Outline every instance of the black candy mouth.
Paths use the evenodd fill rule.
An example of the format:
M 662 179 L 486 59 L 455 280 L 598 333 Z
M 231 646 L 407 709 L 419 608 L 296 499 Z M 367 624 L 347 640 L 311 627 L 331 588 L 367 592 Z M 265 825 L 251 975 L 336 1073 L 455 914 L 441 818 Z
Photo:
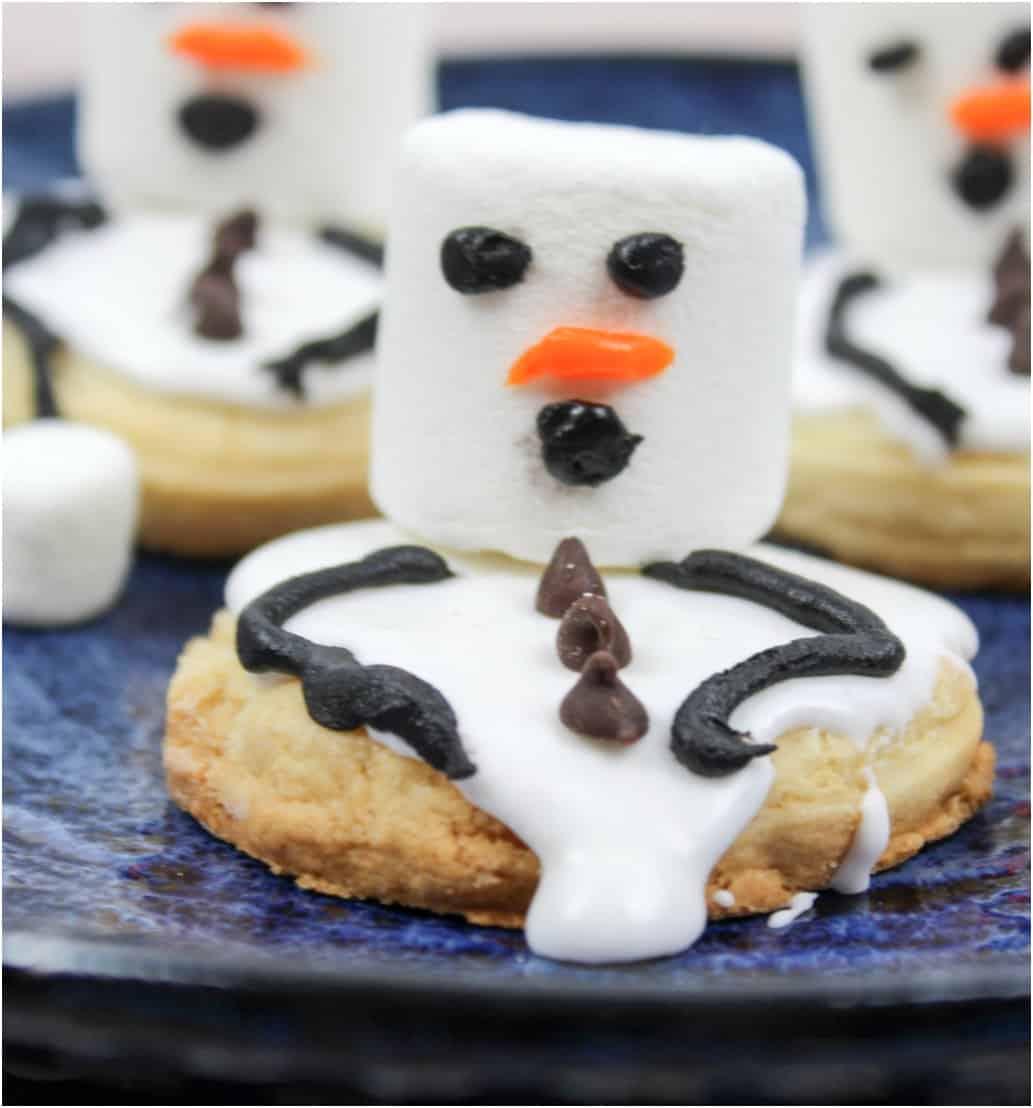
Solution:
M 985 210 L 993 207 L 1001 201 L 1011 188 L 1014 175 L 1011 160 L 1006 151 L 984 146 L 974 146 L 967 151 L 951 176 L 951 182 L 956 192 L 967 206 L 975 210 Z
M 566 485 L 596 487 L 618 476 L 627 466 L 634 451 L 643 440 L 643 436 L 631 434 L 611 406 L 574 399 L 548 404 L 540 410 L 536 423 L 545 469 L 557 480 Z
M 246 99 L 228 95 L 203 94 L 191 98 L 181 105 L 178 115 L 179 126 L 195 144 L 210 152 L 220 152 L 230 150 L 249 139 L 259 125 L 260 119 L 258 109 Z

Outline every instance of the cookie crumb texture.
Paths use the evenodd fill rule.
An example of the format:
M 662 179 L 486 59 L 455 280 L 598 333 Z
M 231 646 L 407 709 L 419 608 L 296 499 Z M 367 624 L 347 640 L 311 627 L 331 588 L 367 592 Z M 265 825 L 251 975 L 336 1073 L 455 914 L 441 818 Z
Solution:
M 139 539 L 146 548 L 194 556 L 237 555 L 281 534 L 326 522 L 367 517 L 377 514 L 367 492 L 369 392 L 333 405 L 269 411 L 164 394 L 146 389 L 82 357 L 61 350 L 55 360 L 55 387 L 60 414 L 70 419 L 107 428 L 125 439 L 135 450 L 140 467 L 142 490 Z M 6 323 L 3 330 L 4 427 L 31 419 L 32 395 L 26 348 L 16 332 Z
M 934 587 L 1028 589 L 1030 580 L 1029 454 L 994 454 L 958 450 L 942 466 L 930 467 L 916 460 L 908 448 L 886 435 L 873 413 L 858 410 L 794 416 L 789 483 L 776 532 L 784 537 L 812 543 L 843 561 Z
M 254 678 L 240 667 L 234 648 L 235 621 L 228 612 L 217 614 L 210 635 L 187 644 L 170 687 L 164 754 L 167 779 L 172 798 L 211 831 L 306 888 L 344 897 L 362 897 L 464 916 L 475 924 L 520 927 L 539 878 L 535 855 L 502 823 L 470 804 L 445 777 L 422 762 L 400 756 L 360 732 L 334 733 L 313 722 L 306 712 L 296 679 Z M 853 840 L 866 787 L 864 754 L 846 737 L 812 729 L 797 729 L 779 738 L 775 782 L 763 808 L 714 869 L 706 891 L 710 918 L 771 912 L 788 904 L 795 892 L 826 888 Z M 952 833 L 990 797 L 995 752 L 982 738 L 982 712 L 970 675 L 944 661 L 932 699 L 896 741 L 876 732 L 867 752 L 892 816 L 891 838 L 875 868 L 897 865 L 929 843 Z

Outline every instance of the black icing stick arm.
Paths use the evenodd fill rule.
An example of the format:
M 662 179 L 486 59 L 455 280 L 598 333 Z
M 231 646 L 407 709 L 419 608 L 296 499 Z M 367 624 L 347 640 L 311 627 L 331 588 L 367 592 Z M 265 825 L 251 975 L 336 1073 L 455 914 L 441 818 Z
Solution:
M 38 254 L 55 242 L 66 228 L 91 230 L 106 222 L 106 212 L 93 200 L 72 201 L 50 196 L 30 197 L 20 201 L 15 218 L 3 239 L 3 271 Z M 59 415 L 53 384 L 52 359 L 61 341 L 40 318 L 19 304 L 5 293 L 3 297 L 3 315 L 20 331 L 29 349 L 33 378 L 35 418 L 49 418 Z
M 433 551 L 413 545 L 381 549 L 358 561 L 286 579 L 250 603 L 238 617 L 236 648 L 242 666 L 251 672 L 281 672 L 300 678 L 307 711 L 315 721 L 332 730 L 349 731 L 366 724 L 399 736 L 430 765 L 455 780 L 470 777 L 476 770 L 460 740 L 456 715 L 445 697 L 434 687 L 406 670 L 384 665 L 363 666 L 348 649 L 320 645 L 285 630 L 282 626 L 291 616 L 322 599 L 363 588 L 440 582 L 453 576 L 445 561 Z
M 304 397 L 304 372 L 313 362 L 328 365 L 336 364 L 372 350 L 375 343 L 379 315 L 379 311 L 374 311 L 350 327 L 336 335 L 303 343 L 288 355 L 264 364 L 262 368 L 273 373 L 281 387 L 291 392 L 300 399 Z
M 847 320 L 851 306 L 862 296 L 880 287 L 879 278 L 872 272 L 854 272 L 844 277 L 838 285 L 829 310 L 825 334 L 825 345 L 827 353 L 866 374 L 900 398 L 922 419 L 933 427 L 951 448 L 957 446 L 962 422 L 967 412 L 942 391 L 918 386 L 911 382 L 885 358 L 857 344 L 850 336 Z
M 752 758 L 773 752 L 774 746 L 750 743 L 748 736 L 730 727 L 729 715 L 750 696 L 783 681 L 803 677 L 842 675 L 886 677 L 896 672 L 905 660 L 905 647 L 873 611 L 824 585 L 739 554 L 717 550 L 701 550 L 689 555 L 681 563 L 659 562 L 644 566 L 643 574 L 687 590 L 711 592 L 742 598 L 776 611 L 820 633 L 765 650 L 704 681 L 683 701 L 673 721 L 671 748 L 677 759 L 692 771 L 707 777 L 725 776 L 745 766 Z

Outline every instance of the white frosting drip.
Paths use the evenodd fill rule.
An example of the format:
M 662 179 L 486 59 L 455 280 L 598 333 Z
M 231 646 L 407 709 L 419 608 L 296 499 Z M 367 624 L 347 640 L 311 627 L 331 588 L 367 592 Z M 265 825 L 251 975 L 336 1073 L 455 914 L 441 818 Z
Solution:
M 1027 451 L 1030 437 L 1029 378 L 1010 372 L 1006 366 L 1012 338 L 1006 329 L 985 323 L 994 292 L 990 270 L 954 269 L 885 277 L 883 286 L 857 299 L 849 310 L 849 333 L 855 341 L 887 359 L 916 384 L 941 388 L 968 412 L 960 428 L 960 443 L 963 448 L 1003 453 Z M 829 307 L 838 281 L 846 272 L 861 267 L 841 252 L 831 251 L 817 256 L 805 271 L 799 307 L 794 403 L 799 412 L 860 407 L 873 409 L 891 434 L 909 445 L 918 457 L 931 464 L 947 456 L 942 437 L 891 393 L 859 371 L 828 357 L 824 349 L 824 333 Z
M 771 914 L 768 919 L 768 927 L 775 929 L 781 929 L 790 925 L 801 915 L 812 908 L 817 899 L 817 893 L 811 892 L 800 892 L 793 896 L 788 906 Z
M 889 842 L 891 821 L 886 799 L 871 768 L 866 766 L 865 773 L 868 787 L 862 800 L 860 821 L 851 844 L 830 884 L 836 891 L 846 894 L 857 894 L 865 892 L 869 887 L 873 867 Z
M 475 804 L 510 826 L 538 855 L 543 875 L 527 921 L 528 943 L 542 956 L 589 962 L 628 960 L 674 953 L 694 943 L 706 923 L 705 883 L 714 864 L 761 807 L 774 777 L 770 759 L 759 759 L 729 778 L 704 779 L 679 766 L 669 749 L 671 720 L 680 703 L 702 680 L 757 651 L 812 632 L 778 614 L 740 599 L 682 591 L 629 571 L 606 574 L 608 597 L 630 635 L 635 658 L 621 676 L 650 712 L 650 729 L 638 744 L 619 748 L 572 734 L 559 722 L 558 706 L 577 678 L 558 661 L 554 644 L 558 622 L 536 613 L 533 600 L 542 568 L 503 559 L 445 553 L 457 577 L 446 582 L 359 591 L 312 605 L 288 622 L 289 629 L 320 643 L 348 646 L 362 662 L 400 665 L 436 685 L 455 708 L 463 742 L 479 771 L 456 785 Z M 907 661 L 891 678 L 831 677 L 793 680 L 767 690 L 741 705 L 732 721 L 764 742 L 800 724 L 844 730 L 862 744 L 880 724 L 900 730 L 929 698 L 943 656 L 963 662 L 976 651 L 976 632 L 964 614 L 943 600 L 904 585 L 788 551 L 759 546 L 756 555 L 839 588 L 882 614 L 907 647 Z M 227 604 L 234 612 L 284 578 L 362 557 L 371 551 L 414 540 L 389 522 L 373 521 L 301 531 L 261 547 L 238 564 L 227 584 Z M 408 757 L 413 751 L 394 736 L 378 733 L 375 738 Z
M 82 355 L 146 387 L 165 392 L 263 408 L 296 406 L 297 402 L 261 364 L 292 352 L 301 343 L 338 334 L 377 307 L 382 289 L 379 269 L 319 240 L 313 233 L 260 222 L 256 247 L 241 255 L 234 274 L 241 291 L 242 338 L 231 341 L 211 341 L 193 334 L 193 314 L 187 299 L 190 283 L 210 257 L 213 222 L 193 215 L 136 213 L 119 218 L 93 231 L 69 231 L 47 250 L 4 273 L 5 291 L 40 318 Z M 335 403 L 368 388 L 373 356 L 363 355 L 338 366 L 313 365 L 305 372 L 306 403 L 317 405 Z
M 720 889 L 714 893 L 713 898 L 714 902 L 718 905 L 725 908 L 730 908 L 734 906 L 736 902 L 734 894 L 730 890 Z

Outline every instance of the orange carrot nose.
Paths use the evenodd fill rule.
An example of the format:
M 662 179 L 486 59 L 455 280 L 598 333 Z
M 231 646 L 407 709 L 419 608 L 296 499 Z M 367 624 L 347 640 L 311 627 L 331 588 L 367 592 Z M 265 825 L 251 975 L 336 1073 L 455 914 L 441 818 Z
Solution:
M 221 70 L 240 70 L 268 72 L 288 72 L 296 70 L 308 64 L 307 52 L 285 32 L 274 27 L 227 23 L 196 23 L 183 27 L 169 39 L 169 47 L 174 52 L 186 56 L 210 69 Z
M 661 374 L 674 359 L 675 351 L 664 342 L 646 335 L 576 327 L 557 327 L 523 353 L 511 367 L 506 381 L 507 385 L 521 385 L 543 376 L 549 376 L 561 380 L 590 380 L 624 382 L 634 382 Z
M 999 143 L 1030 128 L 1030 85 L 1028 80 L 1012 80 L 966 90 L 951 103 L 949 111 L 952 122 L 969 140 L 976 142 Z

